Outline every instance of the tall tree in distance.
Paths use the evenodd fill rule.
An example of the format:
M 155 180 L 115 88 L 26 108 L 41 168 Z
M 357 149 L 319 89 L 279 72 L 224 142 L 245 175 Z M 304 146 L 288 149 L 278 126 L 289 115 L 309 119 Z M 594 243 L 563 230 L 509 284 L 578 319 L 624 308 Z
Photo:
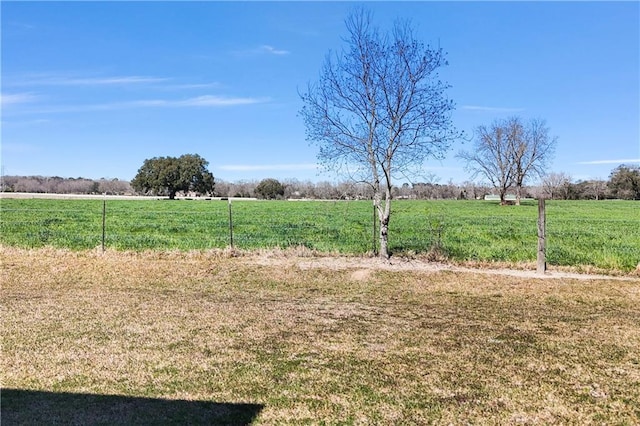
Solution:
M 495 120 L 489 127 L 481 125 L 476 130 L 476 138 L 471 151 L 462 151 L 456 156 L 464 161 L 466 170 L 472 174 L 472 179 L 481 176 L 487 179 L 499 192 L 501 203 L 505 203 L 506 192 L 515 187 L 516 191 L 516 204 L 520 204 L 523 184 L 530 178 L 544 176 L 546 168 L 554 153 L 557 138 L 549 136 L 549 130 L 544 121 L 536 119 L 524 123 L 520 117 L 512 117 L 504 120 Z
M 437 69 L 447 65 L 443 49 L 426 46 L 415 38 L 411 25 L 407 22 L 396 22 L 391 32 L 382 34 L 372 23 L 372 13 L 359 8 L 345 20 L 348 36 L 345 40 L 346 48 L 326 57 L 317 82 L 309 85 L 307 91 L 301 97 L 305 104 L 301 112 L 306 127 L 307 139 L 319 146 L 318 158 L 326 169 L 344 173 L 350 180 L 368 183 L 372 187 L 374 204 L 380 221 L 380 256 L 389 258 L 388 236 L 393 179 L 398 176 L 418 175 L 426 159 L 443 157 L 453 141 L 460 136 L 451 125 L 451 113 L 454 108 L 453 102 L 446 98 L 445 91 L 450 86 L 438 78 Z
M 481 176 L 487 180 L 498 192 L 500 197 L 501 203 L 505 203 L 505 198 L 508 190 L 512 187 L 514 180 L 514 166 L 513 159 L 509 152 L 508 131 L 500 122 L 494 121 L 489 127 L 482 125 L 476 129 L 476 139 L 472 151 L 461 151 L 457 156 L 466 162 L 465 169 L 471 173 L 471 178 L 474 179 Z
M 636 200 L 640 200 L 640 165 L 622 164 L 614 169 L 611 173 L 608 185 L 614 197 L 622 199 Z
M 533 119 L 526 123 L 522 123 L 520 118 L 514 117 L 508 121 L 508 126 L 514 133 L 513 145 L 511 148 L 513 151 L 514 176 L 516 189 L 516 204 L 519 205 L 521 200 L 523 184 L 529 179 L 537 177 L 541 178 L 545 175 L 548 164 L 554 153 L 558 138 L 549 136 L 549 129 L 546 125 L 545 121 L 538 119 Z
M 197 154 L 186 154 L 179 157 L 157 157 L 146 159 L 134 178 L 131 182 L 131 186 L 137 191 L 143 193 L 153 193 L 159 195 L 168 195 L 170 199 L 174 199 L 177 192 L 182 191 L 187 192 L 191 191 L 202 194 L 212 194 L 215 184 L 213 175 L 207 170 L 208 162 Z

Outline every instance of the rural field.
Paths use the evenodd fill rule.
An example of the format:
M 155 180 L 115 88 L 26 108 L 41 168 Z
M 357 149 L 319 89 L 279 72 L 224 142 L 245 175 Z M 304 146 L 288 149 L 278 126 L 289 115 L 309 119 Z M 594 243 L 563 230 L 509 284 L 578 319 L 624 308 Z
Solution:
M 319 256 L 299 249 L 240 251 L 235 250 L 163 251 L 75 250 L 51 248 L 20 248 L 0 246 L 2 265 L 2 424 L 580 424 L 640 424 L 640 279 L 629 277 L 537 277 L 498 275 L 406 259 L 388 262 L 362 257 Z
M 373 207 L 369 201 L 324 201 L 302 202 L 280 201 L 232 201 L 230 220 L 228 201 L 107 200 L 104 221 L 104 244 L 106 248 L 120 250 L 205 250 L 232 246 L 241 249 L 303 247 L 317 252 L 361 255 L 373 252 L 377 241 L 374 231 Z M 506 262 L 532 268 L 537 252 L 537 201 L 527 201 L 521 206 L 499 206 L 495 201 L 400 201 L 393 202 L 389 237 L 391 252 L 398 256 L 420 256 L 430 253 L 431 258 L 444 259 L 454 262 Z M 640 203 L 632 201 L 547 201 L 547 261 L 549 265 L 626 273 L 633 272 L 640 261 Z M 25 248 L 54 247 L 76 250 L 93 249 L 102 245 L 104 200 L 3 199 L 1 205 L 0 244 Z

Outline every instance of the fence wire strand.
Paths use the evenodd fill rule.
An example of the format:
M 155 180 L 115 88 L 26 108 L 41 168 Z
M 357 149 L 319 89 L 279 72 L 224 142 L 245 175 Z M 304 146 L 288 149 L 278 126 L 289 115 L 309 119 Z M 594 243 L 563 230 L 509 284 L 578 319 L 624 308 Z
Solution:
M 29 247 L 55 246 L 76 249 L 93 249 L 102 245 L 102 224 L 105 220 L 104 246 L 109 249 L 128 250 L 163 249 L 197 250 L 228 247 L 231 243 L 240 249 L 303 247 L 317 251 L 360 254 L 375 252 L 377 242 L 372 231 L 375 226 L 370 202 L 314 202 L 304 203 L 234 202 L 231 217 L 226 202 L 107 201 L 104 219 L 102 200 L 56 202 L 15 202 L 4 198 L 2 202 L 0 226 L 2 244 Z M 398 202 L 392 210 L 389 243 L 392 252 L 398 254 L 413 254 L 428 253 L 436 249 L 442 256 L 460 260 L 530 262 L 535 260 L 537 240 L 537 217 L 526 210 L 487 210 L 494 214 L 477 214 L 468 210 L 456 209 L 455 204 L 438 204 L 440 211 L 427 203 Z M 553 265 L 593 265 L 605 268 L 632 269 L 640 262 L 640 210 L 625 217 L 575 217 L 551 206 L 547 212 L 547 261 Z

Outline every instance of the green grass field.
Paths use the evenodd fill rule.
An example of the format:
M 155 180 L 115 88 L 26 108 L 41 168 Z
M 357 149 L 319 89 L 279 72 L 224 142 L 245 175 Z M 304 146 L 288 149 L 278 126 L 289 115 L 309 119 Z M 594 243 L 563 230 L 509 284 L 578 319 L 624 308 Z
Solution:
M 533 262 L 536 258 L 537 238 L 537 202 L 525 201 L 522 206 L 499 206 L 496 202 L 474 201 L 394 201 L 389 232 L 390 248 L 394 254 L 423 254 L 438 246 L 451 261 Z M 242 249 L 303 246 L 312 250 L 350 254 L 360 254 L 374 251 L 373 208 L 369 201 L 344 202 L 232 201 L 233 246 Z M 547 201 L 547 257 L 549 265 L 568 266 L 589 266 L 610 270 L 631 271 L 640 261 L 640 203 L 632 201 Z M 231 242 L 227 201 L 107 200 L 105 247 L 121 250 L 167 249 L 198 250 L 228 247 Z M 2 199 L 1 204 L 0 242 L 5 245 L 30 248 L 48 246 L 76 249 L 91 249 L 102 245 L 102 200 Z

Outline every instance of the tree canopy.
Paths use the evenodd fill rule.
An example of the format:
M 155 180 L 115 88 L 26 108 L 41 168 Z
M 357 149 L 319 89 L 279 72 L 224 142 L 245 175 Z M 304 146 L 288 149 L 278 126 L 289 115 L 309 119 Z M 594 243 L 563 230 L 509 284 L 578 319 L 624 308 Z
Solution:
M 437 69 L 447 65 L 443 49 L 426 46 L 415 38 L 410 22 L 396 22 L 390 32 L 384 33 L 372 25 L 372 14 L 359 8 L 346 19 L 347 37 L 346 48 L 334 54 L 328 54 L 316 83 L 310 83 L 306 92 L 301 95 L 304 105 L 301 114 L 305 123 L 308 140 L 319 146 L 318 158 L 327 169 L 342 172 L 355 181 L 367 182 L 371 185 L 380 222 L 380 256 L 389 257 L 388 242 L 388 231 L 393 178 L 419 174 L 427 158 L 441 158 L 459 134 L 452 128 L 451 115 L 454 105 L 444 94 L 449 85 L 438 78 Z
M 285 187 L 277 180 L 272 178 L 268 178 L 262 180 L 257 186 L 255 190 L 256 195 L 260 198 L 265 199 L 278 199 L 283 197 L 285 192 Z
M 610 179 L 608 185 L 614 197 L 624 199 L 631 199 L 640 200 L 640 166 L 634 165 L 628 165 L 622 164 L 612 171 L 610 175 Z
M 192 192 L 199 194 L 213 194 L 215 183 L 213 175 L 206 169 L 209 163 L 203 158 L 196 154 L 186 154 L 179 157 L 156 157 L 145 160 L 131 184 L 136 191 L 144 193 L 152 193 L 158 195 L 168 195 L 170 199 L 174 199 L 177 191 Z

